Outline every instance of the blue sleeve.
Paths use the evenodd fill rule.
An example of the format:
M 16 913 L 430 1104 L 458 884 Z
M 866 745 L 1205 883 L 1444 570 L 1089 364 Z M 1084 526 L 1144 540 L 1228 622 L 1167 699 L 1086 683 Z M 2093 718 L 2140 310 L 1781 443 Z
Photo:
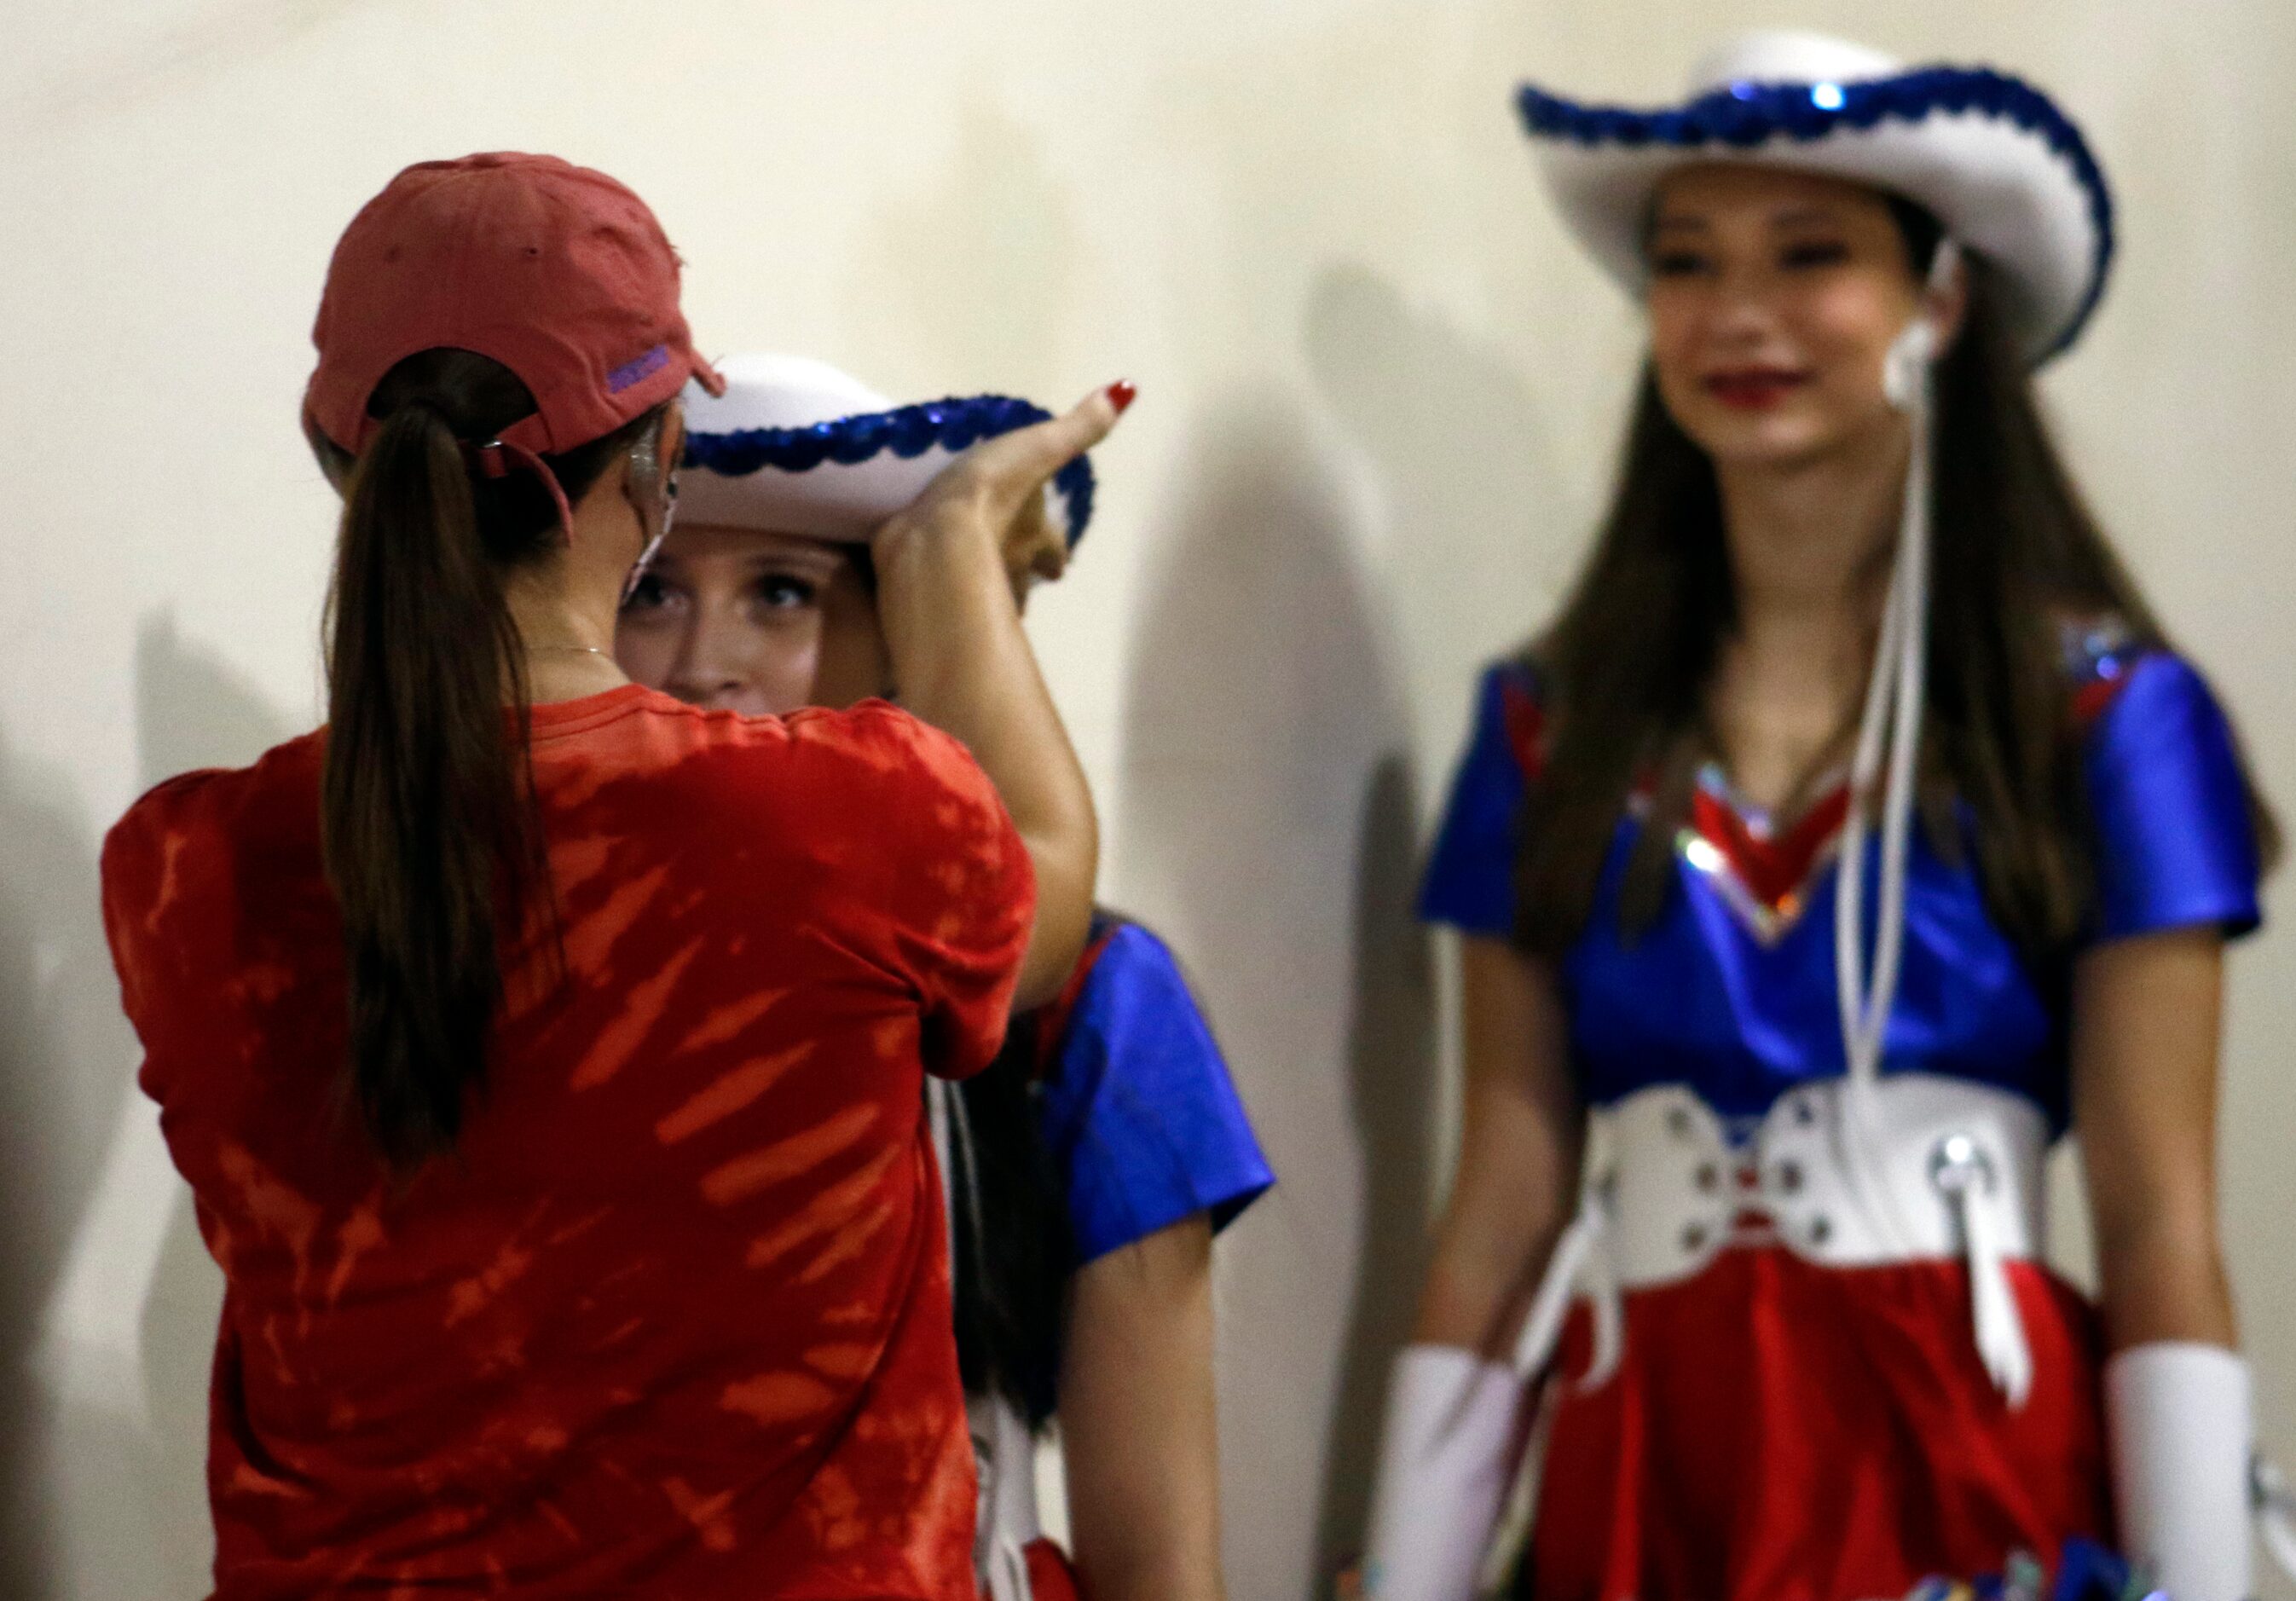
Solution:
M 1470 740 L 1456 772 L 1444 817 L 1420 891 L 1419 912 L 1424 921 L 1452 925 L 1467 933 L 1505 938 L 1515 928 L 1514 864 L 1527 785 L 1510 729 L 1511 700 L 1534 704 L 1529 675 L 1518 665 L 1502 663 L 1485 671 Z
M 1039 1099 L 1046 1144 L 1065 1183 L 1079 1261 L 1088 1261 L 1199 1213 L 1208 1213 L 1217 1232 L 1275 1182 L 1217 1046 L 1170 952 L 1145 928 L 1127 924 L 1111 934 L 1078 998 Z
M 2260 924 L 2257 844 L 2232 733 L 2223 711 L 2197 670 L 2177 656 L 2161 651 L 2139 657 L 2126 667 L 2127 681 L 2087 734 L 2083 761 L 2095 830 L 2099 908 L 2097 939 L 2106 941 L 2173 928 L 2214 924 L 2234 938 Z

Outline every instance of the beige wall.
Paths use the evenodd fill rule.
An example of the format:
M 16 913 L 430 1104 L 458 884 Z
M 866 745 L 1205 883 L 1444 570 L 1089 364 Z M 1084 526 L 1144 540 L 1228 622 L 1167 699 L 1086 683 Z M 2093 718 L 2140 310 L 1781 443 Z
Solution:
M 1220 1266 L 1228 1556 L 1238 1601 L 1307 1597 L 1316 1564 L 1357 1515 L 1379 1365 L 1415 1270 L 1410 1212 L 1430 1189 L 1445 1075 L 1431 953 L 1406 923 L 1411 859 L 1463 725 L 1472 668 L 1525 631 L 1552 599 L 1605 481 L 1636 322 L 1563 238 L 1537 190 L 1506 99 L 1519 73 L 1626 97 L 1669 89 L 1711 31 L 1751 21 L 1826 25 L 1911 55 L 2006 60 L 2059 89 L 2087 125 L 2120 190 L 2126 253 L 2100 324 L 2049 390 L 2085 478 L 2156 597 L 2242 718 L 2267 784 L 2296 806 L 2289 516 L 2296 349 L 2296 35 L 2287 1 L 1850 0 L 1173 0 L 1124 5 L 1037 0 L 610 4 L 603 0 L 98 0 L 12 16 L 0 87 L 0 302 L 8 316 L 0 456 L 0 1593 L 130 1600 L 197 1594 L 207 1542 L 198 1479 L 204 1365 L 217 1291 L 140 1099 L 94 915 L 96 841 L 142 785 L 187 765 L 239 761 L 309 721 L 330 506 L 293 425 L 323 261 L 349 211 L 406 160 L 489 146 L 545 148 L 611 169 L 652 201 L 691 262 L 691 311 L 706 346 L 804 349 L 904 396 L 996 387 L 1056 402 L 1122 373 L 1144 398 L 1103 462 L 1102 515 L 1078 571 L 1032 620 L 1109 819 L 1108 893 L 1166 928 L 1199 979 L 1284 1182 L 1227 1240 Z M 2296 942 L 2270 932 L 2234 965 L 2225 1150 L 2232 1244 L 2271 1437 L 2296 1453 L 2296 1272 L 2289 1255 Z

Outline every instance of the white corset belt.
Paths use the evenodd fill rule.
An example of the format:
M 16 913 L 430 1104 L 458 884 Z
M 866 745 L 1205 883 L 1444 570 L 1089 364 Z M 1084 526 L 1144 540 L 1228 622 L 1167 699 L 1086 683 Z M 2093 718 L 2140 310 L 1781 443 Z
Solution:
M 1801 1086 L 1776 1101 L 1749 1137 L 1733 1143 L 1713 1109 L 1685 1086 L 1644 1088 L 1596 1114 L 1596 1150 L 1607 1141 L 1611 1160 L 1591 1177 L 1581 1213 L 1558 1248 L 1518 1344 L 1517 1365 L 1527 1375 L 1546 1367 L 1574 1290 L 1591 1298 L 1596 1316 L 1596 1357 L 1587 1384 L 1606 1379 L 1620 1349 L 1619 1292 L 1688 1280 L 1729 1249 L 1776 1246 L 1827 1267 L 1849 1268 L 1923 1260 L 1965 1260 L 1971 1271 L 1973 1337 L 1990 1375 L 2014 1405 L 2029 1392 L 2032 1363 L 2005 1266 L 2038 1254 L 2045 1237 L 2043 1170 L 2048 1131 L 2039 1109 L 2021 1096 L 1964 1080 L 1920 1073 L 1882 1076 L 1856 1096 L 1841 1079 Z

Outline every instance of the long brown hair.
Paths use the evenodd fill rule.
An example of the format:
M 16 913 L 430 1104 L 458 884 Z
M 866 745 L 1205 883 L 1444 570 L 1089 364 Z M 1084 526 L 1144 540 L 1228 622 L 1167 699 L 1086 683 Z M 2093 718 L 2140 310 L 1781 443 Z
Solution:
M 561 546 L 558 511 L 539 479 L 527 473 L 474 480 L 464 446 L 488 440 L 536 408 L 529 391 L 504 365 L 467 351 L 438 349 L 400 361 L 377 386 L 367 409 L 381 425 L 357 458 L 321 437 L 312 447 L 345 496 L 325 639 L 330 710 L 322 785 L 324 865 L 340 907 L 348 1005 L 348 1088 L 363 1124 L 387 1161 L 404 1169 L 454 1147 L 471 1093 L 484 1085 L 489 1030 L 504 996 L 503 950 L 521 944 L 548 874 L 528 758 L 526 655 L 504 588 L 512 570 L 547 561 Z M 578 499 L 656 415 L 651 413 L 611 435 L 548 459 L 570 501 Z
M 2068 711 L 2062 629 L 2068 620 L 2114 618 L 2144 645 L 2167 643 L 2156 618 L 2083 502 L 2052 442 L 2021 354 L 2000 313 L 2001 290 L 1985 262 L 1971 257 L 1969 308 L 1961 334 L 1937 366 L 1933 576 L 1922 762 L 1924 836 L 1951 860 L 1964 849 L 1954 803 L 1970 808 L 1976 867 L 1989 906 L 2018 945 L 2038 962 L 2061 956 L 2091 921 L 2095 898 L 2077 729 Z M 1554 740 L 1530 802 L 1516 866 L 1521 945 L 1559 956 L 1584 929 L 1620 817 L 1637 784 L 1651 783 L 1650 811 L 1629 865 L 1621 910 L 1629 934 L 1647 926 L 1663 906 L 1669 858 L 1703 751 L 1703 697 L 1737 610 L 1718 489 L 1712 462 L 1670 417 L 1646 368 L 1633 410 L 1616 492 L 1594 549 L 1558 619 L 1525 653 L 1549 697 Z M 1939 236 L 1935 222 L 1900 201 L 1894 205 L 1915 267 L 1923 268 Z M 2248 800 L 2262 861 L 2277 857 L 2277 825 L 2251 784 Z

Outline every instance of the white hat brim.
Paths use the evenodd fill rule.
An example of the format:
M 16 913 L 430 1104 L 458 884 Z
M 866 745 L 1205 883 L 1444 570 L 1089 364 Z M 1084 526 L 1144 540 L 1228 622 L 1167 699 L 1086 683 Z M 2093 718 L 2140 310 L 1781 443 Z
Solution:
M 956 453 L 937 446 L 915 456 L 903 459 L 889 451 L 865 463 L 847 464 L 827 461 L 802 472 L 766 465 L 738 474 L 722 472 L 702 464 L 706 458 L 690 447 L 679 493 L 679 522 L 791 533 L 839 541 L 860 541 L 917 497 L 941 469 L 956 459 Z M 689 434 L 689 443 L 709 449 L 710 438 Z
M 715 406 L 689 396 L 687 439 L 678 513 L 681 522 L 792 533 L 840 541 L 859 541 L 917 498 L 934 477 L 975 443 L 1047 418 L 1049 414 L 1026 401 L 995 395 L 955 398 L 896 408 L 870 394 L 767 382 L 729 361 L 729 397 Z M 1057 473 L 1046 488 L 1046 512 L 1059 521 L 1072 548 L 1090 521 L 1095 481 L 1088 458 L 1079 456 Z M 878 403 L 867 409 L 824 416 L 824 406 L 865 397 Z
M 1903 195 L 1930 210 L 1951 235 L 1991 261 L 2004 283 L 2008 319 L 2028 356 L 2038 363 L 2073 341 L 2100 298 L 2113 250 L 2112 201 L 2101 172 L 2077 130 L 2037 88 L 1992 70 L 1933 68 L 1855 83 L 1738 83 L 1662 111 L 1581 105 L 1528 86 L 1520 94 L 1521 112 L 1540 147 L 1545 177 L 1567 221 L 1599 262 L 1633 292 L 1645 284 L 1644 234 L 1656 188 L 1668 172 L 1697 160 L 1749 163 L 1848 179 Z

